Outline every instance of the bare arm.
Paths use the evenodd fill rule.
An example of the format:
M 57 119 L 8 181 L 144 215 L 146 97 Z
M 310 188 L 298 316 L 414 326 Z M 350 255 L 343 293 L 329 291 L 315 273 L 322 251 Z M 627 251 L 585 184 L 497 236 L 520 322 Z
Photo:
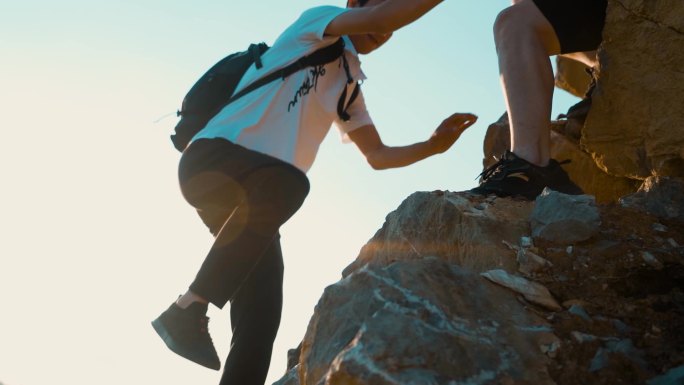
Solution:
M 416 20 L 443 1 L 444 0 L 387 0 L 375 6 L 359 7 L 353 8 L 335 18 L 326 28 L 325 34 L 336 36 L 375 33 L 384 34 L 393 32 L 411 23 Z
M 402 167 L 412 164 L 433 155 L 444 152 L 449 149 L 463 132 L 477 121 L 477 117 L 472 114 L 455 113 L 441 123 L 428 140 L 406 146 L 392 147 L 384 145 L 374 125 L 369 125 L 361 127 L 349 133 L 350 138 L 365 156 L 369 164 L 375 169 L 384 169 Z

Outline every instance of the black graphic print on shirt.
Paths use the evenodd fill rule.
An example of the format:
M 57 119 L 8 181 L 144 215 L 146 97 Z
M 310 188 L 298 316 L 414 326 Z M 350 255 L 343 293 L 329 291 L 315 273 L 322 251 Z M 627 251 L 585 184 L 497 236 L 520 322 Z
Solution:
M 293 98 L 288 105 L 288 113 L 298 103 L 301 98 L 309 94 L 312 89 L 316 91 L 318 80 L 321 76 L 325 76 L 326 71 L 323 65 L 319 65 L 312 68 L 308 71 L 308 75 L 299 89 L 298 89 Z

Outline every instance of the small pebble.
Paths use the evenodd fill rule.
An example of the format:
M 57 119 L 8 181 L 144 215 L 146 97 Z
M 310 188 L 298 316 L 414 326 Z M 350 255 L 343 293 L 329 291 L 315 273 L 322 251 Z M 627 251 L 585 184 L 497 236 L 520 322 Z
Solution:
M 521 237 L 520 242 L 521 247 L 525 248 L 529 248 L 534 247 L 533 240 L 531 237 Z
M 596 336 L 576 331 L 572 331 L 574 332 L 571 332 L 572 337 L 578 342 L 582 343 L 586 342 L 590 342 L 596 340 L 597 338 Z
M 642 257 L 646 264 L 652 267 L 657 270 L 660 270 L 664 267 L 662 263 L 649 252 L 647 251 L 642 251 Z
M 567 309 L 574 305 L 579 305 L 577 306 L 586 307 L 588 303 L 580 299 L 569 299 L 571 300 L 567 300 L 562 303 L 562 306 Z
M 568 312 L 583 319 L 587 321 L 591 321 L 591 318 L 584 308 L 578 305 L 574 304 L 573 303 L 568 310 Z
M 655 223 L 652 225 L 652 229 L 655 231 L 660 232 L 667 232 L 668 230 L 669 229 L 665 226 L 659 223 Z

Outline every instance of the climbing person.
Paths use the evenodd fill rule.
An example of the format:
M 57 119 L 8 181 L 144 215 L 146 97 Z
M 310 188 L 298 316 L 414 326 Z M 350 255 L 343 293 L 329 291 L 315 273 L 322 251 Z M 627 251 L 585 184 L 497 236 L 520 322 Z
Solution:
M 221 309 L 230 301 L 232 337 L 220 384 L 260 385 L 264 383 L 270 363 L 273 344 L 280 322 L 282 307 L 283 262 L 278 229 L 300 208 L 309 191 L 309 182 L 306 173 L 313 163 L 320 145 L 332 126 L 338 129 L 344 141 L 353 142 L 374 169 L 403 167 L 448 150 L 464 130 L 476 122 L 477 117 L 469 113 L 456 113 L 444 119 L 427 140 L 405 146 L 391 147 L 383 143 L 366 108 L 363 95 L 357 83 L 365 78 L 357 55 L 371 53 L 390 39 L 393 31 L 413 22 L 439 4 L 443 0 L 348 0 L 347 7 L 321 6 L 307 10 L 277 38 L 274 43 L 245 74 L 236 89 L 237 93 L 261 77 L 327 46 L 344 43 L 344 52 L 337 60 L 301 70 L 257 88 L 222 108 L 190 142 L 183 150 L 179 165 L 179 181 L 183 196 L 196 210 L 215 238 L 190 288 L 151 323 L 171 351 L 204 366 L 219 371 L 221 364 L 209 333 L 207 312 L 209 302 Z

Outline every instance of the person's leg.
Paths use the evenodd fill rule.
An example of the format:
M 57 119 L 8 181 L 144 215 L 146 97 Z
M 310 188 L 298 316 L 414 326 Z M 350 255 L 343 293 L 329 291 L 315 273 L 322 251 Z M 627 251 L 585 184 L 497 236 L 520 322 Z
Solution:
M 240 161 L 248 160 L 253 156 L 257 158 L 251 164 L 258 164 L 257 168 L 248 168 L 231 179 L 237 181 L 238 190 L 233 182 L 223 181 L 221 176 L 213 174 L 210 179 L 217 185 L 196 204 L 204 220 L 216 236 L 214 243 L 190 288 L 191 293 L 196 293 L 219 307 L 231 300 L 231 324 L 233 332 L 230 352 L 225 363 L 223 375 L 220 384 L 263 385 L 269 369 L 273 344 L 280 322 L 282 302 L 283 263 L 278 230 L 301 206 L 309 190 L 308 180 L 302 172 L 294 167 L 253 152 L 241 150 Z M 240 201 L 222 226 L 217 228 L 211 209 L 227 194 L 240 197 Z M 229 167 L 235 167 L 234 160 Z
M 230 156 L 232 151 L 219 141 L 201 141 L 192 145 L 183 153 L 179 166 L 179 174 L 181 189 L 186 199 L 193 206 L 200 204 L 220 186 L 223 193 L 222 200 L 197 211 L 203 221 L 215 236 L 241 199 L 241 189 L 225 172 L 209 171 L 219 169 L 223 159 Z M 154 328 L 170 350 L 187 359 L 209 368 L 219 370 L 221 364 L 208 331 L 208 317 L 206 316 L 208 300 L 188 290 L 185 294 L 179 297 L 172 305 L 151 323 Z
M 251 274 L 230 304 L 232 333 L 231 348 L 224 366 L 224 371 L 220 385 L 263 385 L 267 375 L 270 364 L 273 345 L 280 322 L 281 316 L 283 296 L 282 290 L 283 280 L 283 263 L 279 239 L 277 235 Z
M 274 239 L 281 225 L 287 221 L 301 206 L 309 190 L 308 180 L 304 174 L 293 166 L 284 164 L 268 166 L 249 172 L 240 181 L 244 189 L 244 201 L 240 203 L 218 233 L 215 241 L 190 288 L 192 292 L 199 295 L 220 308 L 234 297 L 261 257 Z M 220 189 L 216 192 L 221 195 Z
M 469 191 L 484 195 L 493 193 L 499 196 L 520 196 L 533 200 L 546 186 L 544 170 L 550 161 L 550 134 L 549 125 L 554 84 L 554 78 L 549 56 L 560 52 L 560 44 L 553 27 L 540 11 L 532 0 L 516 1 L 498 15 L 494 27 L 494 35 L 499 63 L 500 77 L 509 118 L 511 147 L 497 163 L 482 173 L 480 185 Z
M 230 300 L 271 242 L 281 225 L 299 209 L 309 191 L 308 178 L 301 170 L 280 160 L 221 139 L 200 140 L 191 145 L 181 160 L 179 176 L 184 197 L 198 212 L 215 237 L 214 243 L 190 288 L 192 294 L 221 307 Z
M 570 180 L 560 163 L 550 158 L 550 134 L 549 125 L 554 83 L 552 68 L 548 56 L 565 53 L 595 50 L 601 42 L 601 35 L 605 16 L 606 0 L 514 0 L 512 5 L 499 14 L 494 29 L 502 85 L 510 124 L 511 150 L 506 152 L 494 165 L 483 171 L 479 186 L 469 191 L 481 195 L 494 194 L 501 196 L 520 196 L 533 200 L 546 187 L 568 194 L 581 194 L 582 190 Z
M 219 369 L 220 364 L 206 327 L 206 305 L 201 303 L 209 301 L 220 307 L 233 298 L 274 239 L 280 226 L 300 207 L 309 190 L 308 179 L 300 170 L 277 159 L 244 148 L 223 140 L 203 140 L 192 144 L 183 155 L 179 169 L 182 192 L 187 201 L 194 206 L 216 239 L 195 280 L 181 302 L 187 309 L 174 303 L 153 322 L 153 326 L 170 349 L 182 356 L 210 368 Z
M 511 151 L 521 158 L 538 166 L 545 166 L 549 160 L 549 124 L 554 83 L 553 72 L 549 56 L 560 53 L 560 44 L 553 27 L 531 0 L 523 0 L 501 12 L 494 25 L 494 32 L 499 64 L 501 81 L 509 117 L 511 137 Z

